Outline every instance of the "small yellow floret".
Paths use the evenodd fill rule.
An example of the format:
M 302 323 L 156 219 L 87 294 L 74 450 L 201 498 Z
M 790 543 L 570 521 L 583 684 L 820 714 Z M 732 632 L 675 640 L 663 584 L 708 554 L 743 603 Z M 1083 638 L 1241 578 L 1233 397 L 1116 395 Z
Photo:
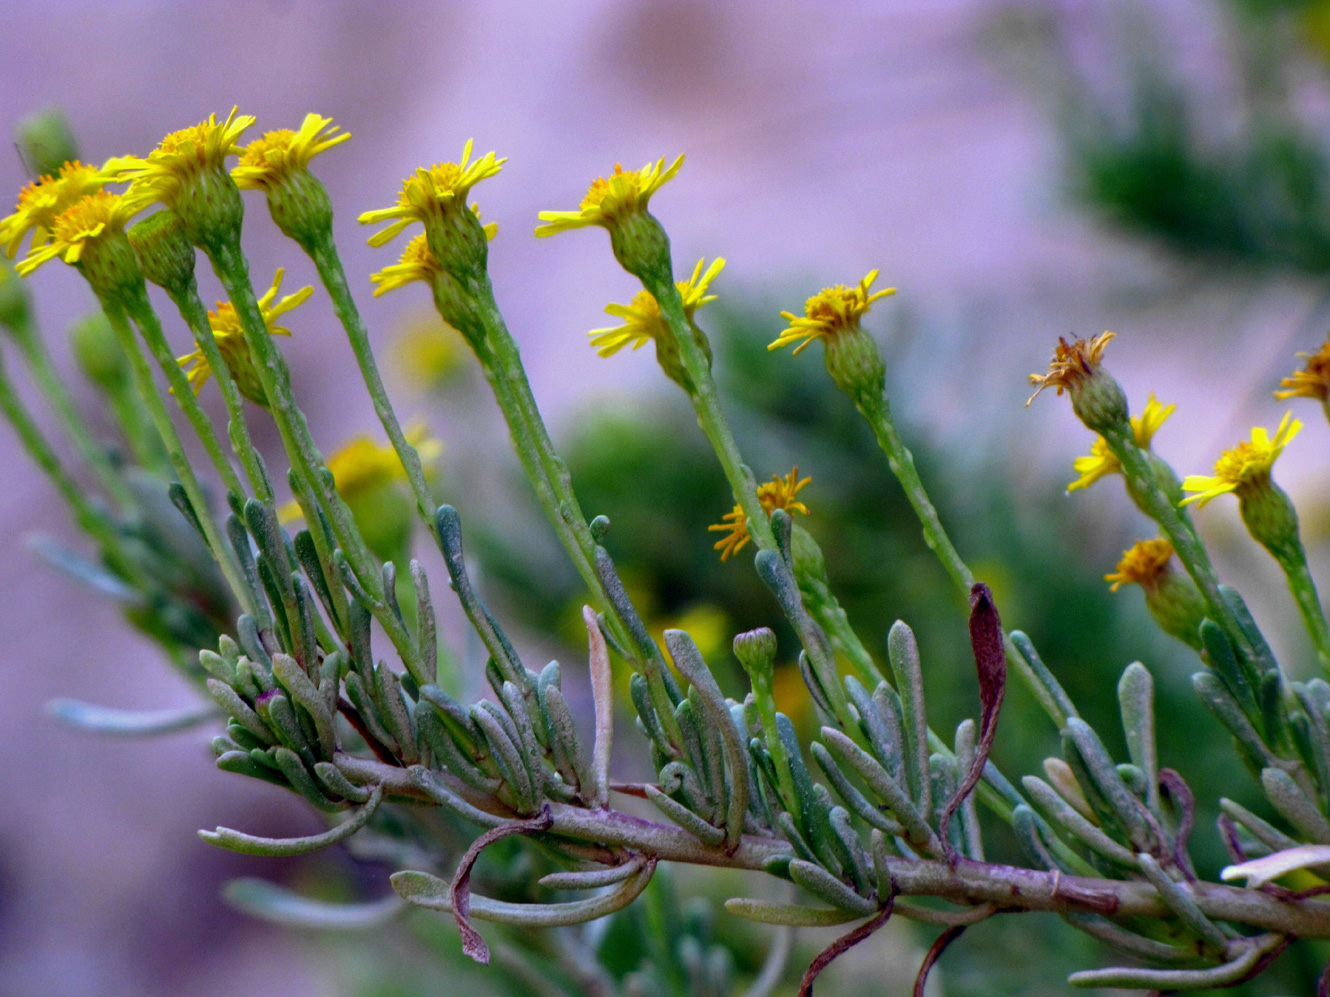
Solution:
M 1203 506 L 1216 497 L 1262 481 L 1268 477 L 1274 462 L 1303 426 L 1301 421 L 1293 419 L 1290 411 L 1283 418 L 1272 439 L 1264 427 L 1256 427 L 1252 429 L 1250 442 L 1244 441 L 1221 455 L 1215 465 L 1213 476 L 1187 476 L 1182 483 L 1183 490 L 1192 494 L 1182 501 L 1184 505 L 1193 502 Z
M 468 139 L 459 162 L 438 163 L 427 169 L 421 168 L 404 181 L 395 206 L 363 212 L 359 217 L 361 224 L 374 224 L 392 219 L 392 224 L 371 236 L 367 243 L 378 248 L 392 240 L 412 223 L 425 221 L 432 213 L 456 204 L 463 204 L 471 188 L 482 180 L 498 174 L 507 158 L 497 158 L 492 151 L 472 162 L 470 158 L 474 142 Z
M 1325 403 L 1330 396 L 1330 341 L 1326 341 L 1315 354 L 1298 353 L 1307 360 L 1303 370 L 1297 371 L 1281 380 L 1280 388 L 1285 389 L 1274 392 L 1275 399 L 1283 400 L 1294 397 L 1306 397 L 1313 398 Z
M 1089 339 L 1078 338 L 1069 344 L 1064 337 L 1060 337 L 1047 373 L 1043 374 L 1033 373 L 1029 375 L 1030 382 L 1038 387 L 1026 402 L 1027 407 L 1046 387 L 1054 387 L 1058 394 L 1089 377 L 1101 362 L 1107 344 L 1116 337 L 1114 333 L 1107 331 Z
M 149 203 L 149 197 L 133 194 L 121 195 L 99 190 L 81 198 L 58 215 L 52 222 L 48 241 L 39 247 L 34 244 L 27 256 L 16 265 L 15 269 L 21 276 L 26 276 L 48 261 L 58 257 L 71 265 L 80 261 L 87 246 L 108 232 L 122 232 L 128 221 Z
M 764 511 L 768 516 L 779 508 L 791 513 L 809 514 L 806 505 L 796 498 L 799 491 L 812 482 L 811 477 L 799 478 L 797 466 L 783 478 L 777 475 L 773 479 L 758 486 L 757 495 Z M 744 547 L 751 539 L 748 527 L 748 519 L 740 505 L 736 504 L 731 512 L 724 515 L 721 522 L 708 527 L 708 532 L 722 532 L 728 534 L 714 544 L 714 549 L 720 550 L 722 563 Z
M 229 371 L 242 394 L 259 404 L 266 405 L 266 397 L 234 305 L 229 301 L 219 301 L 216 312 L 208 312 L 208 318 L 215 340 Z M 291 330 L 275 323 L 276 318 L 292 310 L 310 297 L 313 292 L 312 286 L 306 286 L 294 293 L 277 300 L 285 270 L 279 268 L 276 272 L 271 287 L 257 302 L 269 334 L 291 336 Z M 186 370 L 189 382 L 195 393 L 199 393 L 213 372 L 202 349 L 195 350 L 176 359 L 179 365 Z
M 288 129 L 267 132 L 244 148 L 239 163 L 230 172 L 238 187 L 245 189 L 266 189 L 272 185 L 279 184 L 294 172 L 306 169 L 312 158 L 350 138 L 350 133 L 342 132 L 333 124 L 333 120 L 314 113 L 306 115 L 299 129 L 295 131 Z
M 1112 583 L 1111 590 L 1115 592 L 1124 584 L 1137 584 L 1148 590 L 1156 585 L 1168 569 L 1175 550 L 1165 537 L 1151 540 L 1139 541 L 1124 552 L 1115 573 L 1105 575 L 1105 580 Z
M 613 303 L 604 308 L 607 314 L 624 320 L 624 324 L 617 327 L 591 330 L 588 334 L 591 343 L 601 357 L 608 357 L 630 345 L 635 351 L 650 340 L 659 338 L 668 333 L 657 302 L 649 291 L 643 290 L 637 293 L 628 305 Z M 703 272 L 705 259 L 700 259 L 689 278 L 676 284 L 681 297 L 685 314 L 690 320 L 697 310 L 712 301 L 716 300 L 716 296 L 707 294 L 710 282 L 722 271 L 726 263 L 725 258 L 718 258 Z
M 26 234 L 33 232 L 31 248 L 36 249 L 48 242 L 55 218 L 85 196 L 101 190 L 105 184 L 114 180 L 122 164 L 122 160 L 112 160 L 100 167 L 88 165 L 75 161 L 64 163 L 56 176 L 46 175 L 22 188 L 19 194 L 14 212 L 0 220 L 0 241 L 8 258 L 14 258 Z
M 597 178 L 591 185 L 577 211 L 541 211 L 538 216 L 544 224 L 535 228 L 535 235 L 541 237 L 572 229 L 591 226 L 607 227 L 628 214 L 646 210 L 651 196 L 679 172 L 684 160 L 682 153 L 667 168 L 664 157 L 637 170 L 625 170 L 618 163 L 610 176 Z
M 219 123 L 215 114 L 195 125 L 168 134 L 146 158 L 128 157 L 122 161 L 123 168 L 116 179 L 132 181 L 135 190 L 151 193 L 155 199 L 169 204 L 184 184 L 208 171 L 224 169 L 226 157 L 239 153 L 239 140 L 244 131 L 253 125 L 256 119 L 250 115 L 238 115 L 238 108 L 234 106 L 225 120 Z
M 796 356 L 815 340 L 830 338 L 850 328 L 857 327 L 862 316 L 868 313 L 873 302 L 897 292 L 895 287 L 871 293 L 869 289 L 879 274 L 879 270 L 872 270 L 853 288 L 841 285 L 825 288 L 805 302 L 805 316 L 797 316 L 789 312 L 782 312 L 782 317 L 791 324 L 768 346 L 768 350 L 775 350 L 797 342 L 801 343 L 793 351 Z
M 1120 462 L 1108 447 L 1106 440 L 1101 436 L 1097 436 L 1091 445 L 1091 454 L 1074 459 L 1073 468 L 1080 476 L 1068 486 L 1068 491 L 1086 488 L 1102 478 L 1121 471 Z M 1140 449 L 1149 449 L 1153 436 L 1176 409 L 1176 404 L 1162 406 L 1151 392 L 1142 416 L 1129 417 L 1136 444 Z
M 377 443 L 367 435 L 358 435 L 350 440 L 327 458 L 326 466 L 332 473 L 337 491 L 345 501 L 350 502 L 382 486 L 406 479 L 406 472 L 396 452 L 391 445 Z M 424 422 L 415 422 L 405 427 L 406 440 L 417 450 L 423 465 L 432 465 L 442 453 L 443 443 L 430 435 Z M 278 510 L 281 522 L 286 523 L 302 518 L 303 513 L 298 502 L 291 501 Z

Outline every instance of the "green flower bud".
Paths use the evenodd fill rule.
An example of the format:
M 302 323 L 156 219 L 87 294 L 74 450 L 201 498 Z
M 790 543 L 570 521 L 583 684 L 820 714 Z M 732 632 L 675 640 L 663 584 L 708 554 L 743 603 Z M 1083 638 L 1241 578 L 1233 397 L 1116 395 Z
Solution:
M 163 288 L 173 297 L 183 294 L 193 285 L 196 260 L 195 249 L 187 234 L 184 223 L 174 211 L 163 209 L 133 225 L 127 234 L 147 281 Z
M 65 112 L 55 105 L 29 115 L 20 120 L 15 129 L 15 139 L 24 162 L 33 176 L 56 175 L 64 163 L 80 160 L 77 141 Z

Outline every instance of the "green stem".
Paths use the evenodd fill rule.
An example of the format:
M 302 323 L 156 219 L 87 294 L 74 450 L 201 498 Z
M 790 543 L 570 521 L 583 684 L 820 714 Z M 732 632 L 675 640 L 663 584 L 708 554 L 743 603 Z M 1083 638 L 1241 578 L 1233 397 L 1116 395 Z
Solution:
M 1302 547 L 1299 542 L 1296 551 L 1277 558 L 1285 573 L 1292 594 L 1302 615 L 1306 627 L 1316 649 L 1319 661 L 1323 668 L 1330 669 L 1330 629 Z
M 889 403 L 884 396 L 860 403 L 857 407 L 874 432 L 880 447 L 886 454 L 890 468 L 900 483 L 921 524 L 926 545 L 934 552 L 955 583 L 967 597 L 974 582 L 973 574 L 962 560 L 947 534 L 918 474 L 911 452 L 901 439 L 890 413 Z
M 379 419 L 405 471 L 422 517 L 431 533 L 435 529 L 434 518 L 436 503 L 426 481 L 418 451 L 406 439 L 385 388 L 374 357 L 366 328 L 351 294 L 337 249 L 329 233 L 308 251 L 346 333 Z
M 255 496 L 267 505 L 273 501 L 272 486 L 249 432 L 244 410 L 244 401 L 219 348 L 208 318 L 206 307 L 199 296 L 196 283 L 192 279 L 188 287 L 172 296 L 178 310 L 188 326 L 216 381 L 228 414 L 227 432 L 232 449 L 240 460 Z
M 45 473 L 69 507 L 79 527 L 105 547 L 118 547 L 118 541 L 103 514 L 89 503 L 79 485 L 65 468 L 20 399 L 6 371 L 2 354 L 0 354 L 0 410 L 13 427 L 22 446 L 37 466 Z
M 680 360 L 688 381 L 687 391 L 696 413 L 699 425 L 714 450 L 735 499 L 747 517 L 749 530 L 759 550 L 775 550 L 776 545 L 768 517 L 757 495 L 757 485 L 753 472 L 743 461 L 732 432 L 721 408 L 718 394 L 707 358 L 695 340 L 691 323 L 684 311 L 680 294 L 672 279 L 647 282 L 644 278 L 645 287 L 656 299 L 662 315 L 677 343 Z
M 165 338 L 160 322 L 146 294 L 145 288 L 123 303 L 167 380 L 176 403 L 187 419 L 214 466 L 225 488 L 237 496 L 243 497 L 245 493 L 239 478 L 224 452 L 210 419 L 199 404 L 192 387 Z
M 131 380 L 125 379 L 106 388 L 107 401 L 116 420 L 120 427 L 134 459 L 140 467 L 164 477 L 169 475 L 169 463 L 162 443 Z
M 65 432 L 108 494 L 120 509 L 132 509 L 135 504 L 131 493 L 110 461 L 104 448 L 93 439 L 83 419 L 55 370 L 50 356 L 40 335 L 30 324 L 16 332 L 15 337 L 35 383 L 57 416 Z
M 326 466 L 308 428 L 303 412 L 296 405 L 286 362 L 270 337 L 249 278 L 248 263 L 239 247 L 238 238 L 217 241 L 204 248 L 237 313 L 271 412 L 296 476 L 301 477 L 319 505 L 358 582 L 371 600 L 368 608 L 389 637 L 408 672 L 422 685 L 434 678 L 426 673 L 414 640 L 386 602 L 381 571 L 358 530 L 348 507 L 323 471 Z M 335 574 L 329 581 L 330 585 L 340 584 Z
M 166 449 L 172 467 L 194 511 L 206 542 L 234 596 L 247 613 L 253 611 L 250 592 L 243 580 L 236 556 L 218 530 L 193 469 L 190 464 L 163 400 L 152 377 L 151 370 L 130 327 L 124 308 L 118 302 L 103 302 L 104 310 L 129 363 L 135 383 Z

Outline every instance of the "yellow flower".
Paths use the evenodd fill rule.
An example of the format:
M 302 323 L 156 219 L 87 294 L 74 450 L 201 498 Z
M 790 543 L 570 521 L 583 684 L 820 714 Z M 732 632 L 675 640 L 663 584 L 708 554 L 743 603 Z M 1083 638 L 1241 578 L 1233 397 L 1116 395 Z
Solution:
M 231 301 L 219 301 L 217 311 L 208 313 L 209 324 L 226 365 L 241 393 L 258 404 L 266 406 L 267 401 L 237 314 Z M 276 272 L 271 287 L 257 302 L 269 334 L 291 336 L 290 330 L 274 323 L 274 319 L 292 310 L 310 297 L 313 292 L 312 286 L 306 286 L 294 293 L 277 300 L 285 270 L 279 268 Z M 201 348 L 176 359 L 186 370 L 191 387 L 197 395 L 213 372 Z
M 682 153 L 666 168 L 664 157 L 639 169 L 626 171 L 617 163 L 611 176 L 597 178 L 590 187 L 577 211 L 542 211 L 538 216 L 544 224 L 535 228 L 535 236 L 542 237 L 568 230 L 596 225 L 607 227 L 631 213 L 646 210 L 650 197 L 679 172 L 684 160 Z
M 403 182 L 396 206 L 364 212 L 358 217 L 361 224 L 372 224 L 393 219 L 392 224 L 376 233 L 368 241 L 369 245 L 379 247 L 392 240 L 413 222 L 422 222 L 454 204 L 463 204 L 471 188 L 480 181 L 498 174 L 507 158 L 498 159 L 492 151 L 474 161 L 470 161 L 473 141 L 468 139 L 459 162 L 438 163 L 427 169 L 421 168 Z
M 449 379 L 461 369 L 465 361 L 464 341 L 460 335 L 431 311 L 412 318 L 397 338 L 392 347 L 394 365 L 401 377 L 420 389 L 434 388 Z
M 1182 483 L 1183 491 L 1193 493 L 1182 504 L 1196 502 L 1202 507 L 1217 496 L 1267 482 L 1273 464 L 1282 451 L 1303 427 L 1303 422 L 1292 419 L 1291 412 L 1285 414 L 1272 439 L 1264 427 L 1256 427 L 1252 429 L 1250 442 L 1244 441 L 1221 455 L 1214 467 L 1214 476 L 1188 476 Z
M 626 320 L 624 325 L 612 328 L 595 329 L 588 333 L 591 343 L 601 357 L 608 357 L 630 345 L 635 351 L 651 339 L 658 339 L 669 332 L 662 319 L 658 303 L 649 291 L 643 290 L 637 293 L 628 305 L 612 303 L 605 308 L 605 313 Z M 703 273 L 704 259 L 699 260 L 689 279 L 677 282 L 685 314 L 690 320 L 697 310 L 717 297 L 706 293 L 710 283 L 722 270 L 727 261 L 718 257 Z
M 1165 537 L 1151 540 L 1139 541 L 1124 552 L 1115 573 L 1105 575 L 1105 580 L 1112 582 L 1111 591 L 1117 592 L 1123 584 L 1137 584 L 1147 589 L 1155 587 L 1169 569 L 1169 563 L 1175 552 L 1171 544 Z
M 238 108 L 234 106 L 224 122 L 218 123 L 215 114 L 198 124 L 167 134 L 147 158 L 127 157 L 117 179 L 132 181 L 136 190 L 152 193 L 154 199 L 170 205 L 185 184 L 210 170 L 224 169 L 225 158 L 240 152 L 239 137 L 257 120 L 251 115 L 237 115 Z
M 889 288 L 870 294 L 869 289 L 880 272 L 873 269 L 853 289 L 842 285 L 826 288 L 805 301 L 805 316 L 797 316 L 789 312 L 780 313 L 791 324 L 767 347 L 770 351 L 804 340 L 794 351 L 795 356 L 817 339 L 828 339 L 850 328 L 857 328 L 861 317 L 868 313 L 873 302 L 896 292 L 896 288 Z
M 104 236 L 118 233 L 123 237 L 124 225 L 150 202 L 150 198 L 132 193 L 121 195 L 98 190 L 79 199 L 55 217 L 51 224 L 48 240 L 39 247 L 34 243 L 26 257 L 17 264 L 16 271 L 25 277 L 48 261 L 58 257 L 70 265 L 82 261 L 86 250 Z M 130 250 L 126 258 L 130 267 L 137 268 Z
M 1119 460 L 1109 449 L 1103 436 L 1097 436 L 1091 445 L 1090 455 L 1076 458 L 1072 466 L 1081 476 L 1068 486 L 1068 491 L 1085 488 L 1104 477 L 1121 471 Z M 1153 436 L 1176 409 L 1176 404 L 1162 406 L 1151 392 L 1142 416 L 1129 417 L 1136 444 L 1140 449 L 1149 449 Z
M 806 505 L 796 499 L 797 493 L 811 482 L 811 477 L 799 478 L 797 466 L 783 478 L 777 475 L 773 479 L 758 486 L 757 495 L 764 511 L 768 516 L 777 509 L 783 509 L 791 513 L 809 514 Z M 714 549 L 721 551 L 721 561 L 726 561 L 744 547 L 751 539 L 748 527 L 748 520 L 740 505 L 736 504 L 731 512 L 722 517 L 722 522 L 708 526 L 708 532 L 722 532 L 728 534 L 714 544 Z
M 379 444 L 366 435 L 357 435 L 327 458 L 326 465 L 333 475 L 335 486 L 340 496 L 349 503 L 382 486 L 406 480 L 406 473 L 395 450 L 389 444 Z M 438 459 L 443 449 L 442 443 L 429 435 L 427 426 L 422 422 L 416 422 L 406 427 L 405 434 L 407 441 L 416 448 L 423 464 L 430 465 Z M 284 524 L 301 518 L 303 514 L 298 502 L 292 501 L 279 508 L 279 517 Z
M 1315 354 L 1299 353 L 1299 356 L 1306 358 L 1306 363 L 1303 370 L 1295 372 L 1281 381 L 1280 387 L 1287 390 L 1276 391 L 1274 395 L 1276 399 L 1283 400 L 1294 397 L 1306 397 L 1318 399 L 1324 404 L 1330 396 L 1330 339 Z
M 331 119 L 314 113 L 306 115 L 298 131 L 285 129 L 267 132 L 244 148 L 239 163 L 230 173 L 239 188 L 266 190 L 269 186 L 279 184 L 294 172 L 306 169 L 312 158 L 350 138 L 350 133 L 340 131 Z
M 1027 407 L 1046 387 L 1054 387 L 1058 395 L 1091 376 L 1100 363 L 1107 344 L 1116 337 L 1114 333 L 1106 331 L 1088 340 L 1079 338 L 1069 343 L 1061 336 L 1047 374 L 1029 374 L 1030 382 L 1038 386 L 1026 403 Z
M 376 297 L 416 281 L 429 283 L 442 274 L 442 269 L 430 251 L 425 233 L 420 233 L 408 242 L 401 255 L 398 262 L 372 274 L 371 282 L 376 285 L 372 295 Z M 492 240 L 497 233 L 497 223 L 489 223 L 482 226 L 487 239 Z M 477 205 L 472 205 L 471 210 L 479 221 L 480 213 Z
M 55 176 L 47 175 L 27 185 L 20 191 L 14 212 L 0 220 L 0 240 L 8 257 L 13 259 L 28 231 L 33 233 L 31 248 L 36 249 L 48 242 L 55 218 L 85 196 L 99 191 L 116 177 L 122 164 L 121 160 L 112 160 L 100 168 L 75 161 L 65 163 Z

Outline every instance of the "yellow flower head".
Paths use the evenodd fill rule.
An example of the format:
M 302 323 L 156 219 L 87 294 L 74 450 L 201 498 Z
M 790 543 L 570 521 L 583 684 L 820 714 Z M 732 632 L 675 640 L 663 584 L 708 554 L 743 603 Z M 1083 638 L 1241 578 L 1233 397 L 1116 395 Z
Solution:
M 764 511 L 769 516 L 779 508 L 791 513 L 809 514 L 806 505 L 796 498 L 799 491 L 812 482 L 811 477 L 799 478 L 797 466 L 783 478 L 777 475 L 773 479 L 758 486 L 757 495 Z M 722 532 L 728 534 L 714 544 L 714 549 L 720 550 L 722 563 L 744 547 L 751 539 L 748 527 L 748 520 L 740 505 L 736 504 L 731 512 L 722 517 L 722 522 L 708 526 L 708 532 Z
M 1196 502 L 1202 507 L 1216 497 L 1267 480 L 1274 462 L 1303 426 L 1301 421 L 1292 419 L 1291 412 L 1285 414 L 1272 439 L 1264 427 L 1256 427 L 1252 429 L 1250 442 L 1244 441 L 1221 455 L 1214 466 L 1215 476 L 1188 476 L 1182 483 L 1183 491 L 1191 493 L 1181 504 Z
M 267 401 L 237 314 L 231 301 L 219 301 L 217 311 L 208 313 L 209 323 L 219 350 L 239 390 L 248 398 L 260 405 L 266 405 Z M 270 335 L 291 336 L 290 330 L 275 323 L 275 319 L 297 307 L 312 295 L 314 289 L 308 285 L 294 293 L 277 300 L 285 270 L 279 268 L 276 272 L 270 288 L 257 302 Z M 197 395 L 213 372 L 201 348 L 176 359 L 186 371 L 191 386 Z
M 1317 399 L 1325 404 L 1330 397 L 1330 339 L 1315 354 L 1299 353 L 1298 355 L 1305 358 L 1306 362 L 1303 370 L 1297 371 L 1282 380 L 1280 386 L 1283 390 L 1276 391 L 1274 395 L 1276 399 L 1283 400 L 1293 397 L 1308 397 Z
M 399 258 L 398 262 L 372 274 L 371 282 L 376 285 L 372 295 L 376 297 L 416 281 L 429 283 L 442 274 L 442 269 L 429 248 L 426 233 L 419 233 L 408 242 Z M 497 223 L 482 224 L 487 240 L 492 240 L 497 233 Z M 476 204 L 470 208 L 479 221 L 480 211 Z
M 655 298 L 649 291 L 643 290 L 637 293 L 628 305 L 613 303 L 605 307 L 605 313 L 624 320 L 626 324 L 616 327 L 591 330 L 588 334 L 592 345 L 601 357 L 608 357 L 630 345 L 635 351 L 650 340 L 659 338 L 668 333 Z M 689 278 L 676 284 L 681 296 L 685 314 L 690 320 L 695 312 L 707 303 L 716 300 L 716 296 L 707 294 L 710 282 L 722 271 L 726 263 L 725 258 L 718 258 L 703 272 L 705 259 L 699 260 Z
M 132 181 L 135 189 L 152 194 L 154 199 L 170 205 L 185 184 L 210 171 L 224 170 L 226 157 L 239 153 L 239 137 L 257 120 L 251 115 L 237 115 L 238 108 L 233 107 L 225 120 L 219 123 L 215 114 L 198 124 L 167 134 L 147 158 L 129 157 L 122 161 L 123 167 L 117 179 Z
M 28 232 L 34 233 L 31 247 L 36 250 L 51 238 L 50 231 L 56 217 L 85 196 L 101 190 L 105 184 L 114 180 L 122 164 L 121 160 L 111 160 L 101 168 L 76 161 L 66 162 L 55 176 L 47 175 L 27 185 L 20 191 L 14 212 L 0 220 L 0 240 L 8 257 L 13 258 Z
M 1174 553 L 1171 543 L 1165 537 L 1151 540 L 1139 541 L 1124 552 L 1115 573 L 1105 575 L 1105 580 L 1112 583 L 1110 590 L 1116 592 L 1124 584 L 1137 584 L 1147 589 L 1155 587 L 1169 569 L 1169 565 Z
M 424 222 L 435 214 L 449 209 L 453 205 L 463 205 L 472 187 L 480 181 L 498 174 L 506 160 L 490 152 L 474 161 L 470 160 L 473 142 L 468 139 L 459 162 L 438 163 L 427 169 L 421 168 L 403 182 L 396 206 L 364 212 L 358 217 L 361 224 L 374 224 L 392 219 L 392 224 L 369 237 L 369 245 L 379 247 L 392 240 L 413 222 Z
M 1072 465 L 1080 476 L 1068 486 L 1068 491 L 1086 488 L 1102 478 L 1121 471 L 1117 457 L 1113 454 L 1102 436 L 1097 436 L 1091 445 L 1090 455 L 1077 458 Z M 1164 406 L 1159 403 L 1152 392 L 1142 415 L 1129 417 L 1137 447 L 1149 449 L 1153 436 L 1177 408 L 1175 404 Z
M 132 193 L 123 195 L 97 190 L 80 198 L 53 219 L 47 241 L 39 247 L 34 243 L 26 257 L 17 264 L 16 271 L 25 277 L 56 256 L 71 264 L 80 262 L 86 250 L 104 236 L 117 233 L 123 236 L 126 223 L 149 203 L 150 198 Z M 131 252 L 127 258 L 136 269 Z
M 1061 336 L 1047 374 L 1029 374 L 1030 382 L 1038 387 L 1026 402 L 1027 407 L 1046 387 L 1054 387 L 1058 394 L 1089 378 L 1101 362 L 1107 344 L 1116 337 L 1114 333 L 1107 331 L 1087 340 L 1079 338 L 1069 343 Z
M 377 443 L 367 435 L 357 435 L 327 457 L 326 465 L 333 475 L 335 486 L 340 496 L 349 503 L 379 487 L 406 480 L 406 473 L 392 445 Z M 429 435 L 427 426 L 421 421 L 406 426 L 405 433 L 408 442 L 417 449 L 423 465 L 427 466 L 436 462 L 443 450 L 442 442 Z M 284 524 L 300 518 L 303 514 L 298 502 L 293 501 L 279 509 L 279 517 Z
M 796 356 L 815 340 L 830 338 L 848 329 L 857 327 L 862 316 L 868 313 L 873 302 L 896 292 L 896 288 L 889 288 L 873 293 L 868 291 L 880 272 L 872 270 L 853 289 L 842 285 L 825 288 L 805 302 L 805 316 L 797 316 L 789 312 L 780 313 L 790 324 L 767 349 L 774 350 L 803 340 L 793 351 Z
M 597 225 L 607 227 L 630 214 L 646 210 L 651 196 L 679 172 L 684 160 L 682 153 L 666 168 L 664 157 L 637 170 L 625 170 L 617 163 L 611 176 L 597 178 L 590 187 L 577 211 L 543 211 L 537 216 L 544 224 L 536 227 L 535 236 L 542 237 L 573 229 Z
M 313 113 L 306 115 L 299 129 L 295 131 L 288 129 L 267 132 L 244 148 L 239 163 L 230 173 L 239 188 L 264 190 L 282 182 L 293 173 L 306 169 L 312 158 L 350 138 L 350 133 L 341 132 L 331 119 Z

